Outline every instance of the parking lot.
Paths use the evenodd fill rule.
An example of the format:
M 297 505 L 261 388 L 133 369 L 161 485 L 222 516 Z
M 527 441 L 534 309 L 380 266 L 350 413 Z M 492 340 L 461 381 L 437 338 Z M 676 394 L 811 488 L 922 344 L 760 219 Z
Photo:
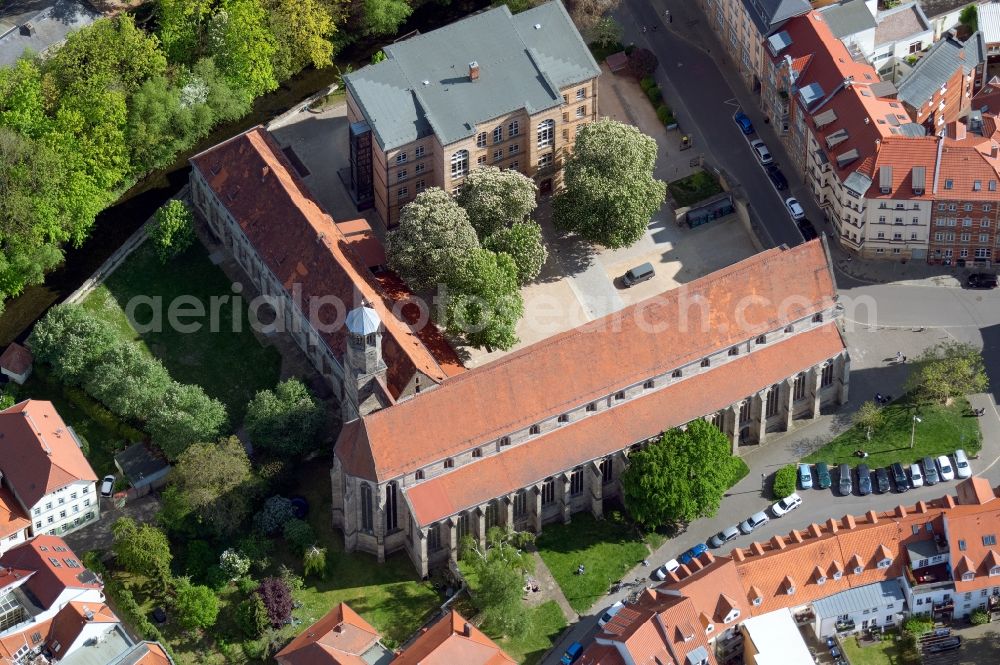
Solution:
M 962 638 L 961 646 L 955 650 L 932 654 L 923 653 L 923 665 L 984 665 L 1000 663 L 1000 628 L 995 624 L 988 623 L 980 626 L 970 626 L 954 629 L 951 634 Z

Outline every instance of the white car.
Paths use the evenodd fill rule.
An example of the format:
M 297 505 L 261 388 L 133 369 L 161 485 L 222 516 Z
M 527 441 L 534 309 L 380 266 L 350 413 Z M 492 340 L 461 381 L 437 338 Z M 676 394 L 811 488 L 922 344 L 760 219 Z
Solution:
M 946 481 L 954 480 L 955 476 L 955 473 L 950 460 L 945 454 L 937 458 L 937 464 L 941 480 Z
M 972 474 L 971 467 L 969 464 L 968 459 L 964 450 L 958 448 L 953 455 L 955 463 L 955 472 L 958 478 L 962 479 L 969 478 Z
M 115 475 L 106 475 L 102 481 L 100 491 L 102 497 L 109 498 L 113 496 L 114 486 L 116 479 Z
M 924 486 L 923 474 L 919 463 L 914 463 L 910 465 L 910 472 L 911 486 L 914 488 L 918 488 Z
M 773 159 L 765 143 L 759 139 L 754 139 L 750 144 L 758 159 L 762 165 L 767 165 L 772 163 Z
M 606 612 L 601 617 L 598 622 L 598 626 L 602 627 L 612 620 L 615 615 L 624 607 L 624 603 L 622 601 L 618 601 L 608 608 Z
M 802 499 L 796 492 L 774 503 L 771 509 L 772 513 L 775 517 L 780 517 L 797 508 L 802 504 Z
M 785 206 L 793 220 L 799 220 L 805 217 L 805 212 L 795 197 L 790 197 L 785 200 Z
M 658 580 L 664 580 L 668 574 L 674 572 L 679 569 L 680 565 L 676 559 L 671 559 L 653 573 L 653 576 Z

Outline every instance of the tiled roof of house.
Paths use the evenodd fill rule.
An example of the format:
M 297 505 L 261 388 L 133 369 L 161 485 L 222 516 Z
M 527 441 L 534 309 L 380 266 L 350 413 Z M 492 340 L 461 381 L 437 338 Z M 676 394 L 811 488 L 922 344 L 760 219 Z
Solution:
M 873 199 L 883 198 L 896 199 L 934 199 L 934 181 L 936 170 L 939 137 L 934 136 L 920 137 L 909 137 L 893 136 L 884 139 L 878 148 L 872 172 L 872 184 L 866 196 Z M 890 185 L 888 193 L 882 193 L 883 173 Z M 921 188 L 923 193 L 916 194 Z M 891 210 L 885 214 L 891 214 Z
M 665 293 L 530 346 L 448 380 L 439 387 L 346 425 L 334 451 L 349 474 L 382 482 L 452 456 L 643 381 L 658 374 L 701 360 L 704 356 L 757 337 L 833 306 L 835 291 L 824 245 L 818 240 L 792 248 L 767 251 Z
M 96 481 L 97 477 L 84 456 L 76 439 L 50 402 L 29 399 L 0 412 L 0 468 L 13 488 L 14 494 L 28 511 L 45 495 L 76 481 Z
M 372 660 L 365 660 L 366 653 L 375 656 L 388 654 L 387 650 L 379 644 L 379 633 L 367 622 L 343 602 L 334 607 L 318 621 L 302 632 L 275 656 L 279 665 L 363 665 L 370 664 Z
M 514 665 L 516 662 L 482 632 L 456 612 L 452 610 L 435 622 L 410 643 L 406 645 L 396 659 L 392 661 L 393 665 L 456 665 L 460 663 L 464 665 Z
M 0 539 L 6 538 L 23 530 L 31 525 L 27 515 L 7 488 L 0 486 Z
M 160 643 L 146 641 L 138 644 L 133 648 L 129 655 L 134 660 L 127 660 L 121 663 L 121 665 L 173 665 L 173 661 Z M 113 665 L 120 665 L 117 662 Z
M 417 370 L 436 383 L 448 376 L 438 361 L 407 324 L 393 313 L 394 302 L 379 286 L 332 219 L 313 198 L 272 136 L 259 125 L 194 157 L 190 160 L 235 220 L 270 270 L 287 290 L 301 288 L 303 309 L 308 311 L 313 298 L 338 298 L 346 311 L 338 313 L 328 306 L 321 315 L 331 330 L 321 333 L 337 359 L 343 356 L 346 331 L 342 325 L 331 325 L 349 310 L 366 302 L 379 314 L 385 328 L 383 351 L 388 367 L 388 385 L 396 397 Z M 453 353 L 441 362 L 451 362 Z
M 513 16 L 506 6 L 479 13 L 433 31 L 385 46 L 386 60 L 365 67 L 344 77 L 349 93 L 357 103 L 382 149 L 388 151 L 434 133 L 443 146 L 473 135 L 477 125 L 524 107 L 530 115 L 562 104 L 561 88 L 599 76 L 600 70 L 560 1 L 546 3 Z M 469 63 L 479 63 L 478 80 L 469 79 Z
M 88 603 L 76 601 L 71 601 L 62 607 L 53 618 L 45 643 L 48 648 L 55 651 L 54 645 L 59 643 L 61 650 L 68 649 L 80 635 L 86 625 L 93 623 L 115 624 L 119 623 L 119 619 L 109 607 L 102 603 Z
M 0 368 L 4 369 L 19 375 L 27 371 L 32 366 L 33 356 L 29 350 L 16 342 L 12 342 L 4 351 L 0 358 Z
M 100 580 L 84 567 L 75 554 L 60 537 L 46 535 L 40 535 L 7 551 L 0 558 L 0 567 L 33 572 L 24 584 L 47 609 L 65 589 L 98 589 L 102 587 Z
M 984 113 L 990 113 L 995 114 L 1000 113 L 1000 76 L 993 76 L 986 85 L 973 95 L 971 105 L 972 109 L 978 110 Z
M 538 482 L 575 465 L 596 459 L 725 407 L 767 386 L 793 375 L 802 368 L 823 362 L 843 351 L 844 345 L 835 324 L 831 323 L 736 358 L 721 366 L 545 433 L 523 444 L 503 448 L 500 453 L 484 457 L 404 489 L 417 523 L 423 527 L 466 509 Z
M 976 40 L 971 40 L 967 45 L 950 36 L 937 41 L 916 64 L 897 84 L 898 99 L 912 107 L 919 108 L 925 105 L 961 68 L 963 75 L 968 74 L 981 64 L 976 46 Z

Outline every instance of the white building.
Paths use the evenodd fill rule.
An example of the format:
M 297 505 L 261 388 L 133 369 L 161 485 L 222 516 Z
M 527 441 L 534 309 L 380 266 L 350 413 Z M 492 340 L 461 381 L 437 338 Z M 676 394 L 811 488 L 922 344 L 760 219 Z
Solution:
M 862 58 L 875 67 L 881 75 L 890 71 L 896 63 L 919 53 L 934 42 L 934 28 L 918 3 L 912 2 L 878 12 L 876 0 L 846 0 L 820 9 L 831 30 L 849 49 L 856 59 Z

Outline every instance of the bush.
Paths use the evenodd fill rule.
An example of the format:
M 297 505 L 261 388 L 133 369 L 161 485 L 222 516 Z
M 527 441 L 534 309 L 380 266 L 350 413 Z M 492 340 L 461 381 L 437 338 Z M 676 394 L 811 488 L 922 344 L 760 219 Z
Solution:
M 242 594 L 248 595 L 254 592 L 259 585 L 259 582 L 250 577 L 242 577 L 237 582 L 237 587 Z
M 281 496 L 271 496 L 265 503 L 263 508 L 253 518 L 254 529 L 265 535 L 271 536 L 283 529 L 286 524 L 294 517 L 292 504 L 290 500 Z
M 195 238 L 194 231 L 194 220 L 192 212 L 182 200 L 172 199 L 159 208 L 154 215 L 154 221 L 149 233 L 161 261 L 165 263 L 171 258 L 181 253 L 193 244 Z
M 258 638 L 268 627 L 268 615 L 263 600 L 260 595 L 254 593 L 239 604 L 236 611 L 236 623 L 246 636 L 252 638 Z
M 183 568 L 187 576 L 200 582 L 205 581 L 209 570 L 216 562 L 216 556 L 208 542 L 201 540 L 192 540 L 187 542 L 187 547 L 183 559 L 184 564 Z
M 635 79 L 640 79 L 651 76 L 658 65 L 658 59 L 652 52 L 644 48 L 636 48 L 629 56 L 627 67 L 628 71 Z
M 282 579 L 271 577 L 263 580 L 254 594 L 262 599 L 270 625 L 277 628 L 283 625 L 290 618 L 293 607 L 291 592 L 287 583 Z
M 646 90 L 646 94 L 650 101 L 655 105 L 659 103 L 662 99 L 662 90 L 658 87 L 655 86 Z
M 914 636 L 917 637 L 932 630 L 934 626 L 933 620 L 931 618 L 924 616 L 911 616 L 904 624 L 904 630 Z
M 300 554 L 316 542 L 316 537 L 314 531 L 307 521 L 297 519 L 291 519 L 285 523 L 283 534 L 286 542 L 294 548 Z
M 656 83 L 653 77 L 648 76 L 640 79 L 640 86 L 643 91 L 646 92 L 650 89 L 656 87 Z
M 977 609 L 971 613 L 970 618 L 970 622 L 974 625 L 982 625 L 987 623 L 990 621 L 989 614 L 985 610 Z
M 778 470 L 775 474 L 772 489 L 772 494 L 775 499 L 783 498 L 795 492 L 796 491 L 797 469 L 796 464 L 789 464 Z
M 656 110 L 657 118 L 665 125 L 672 124 L 674 118 L 671 109 L 667 106 L 661 103 Z

